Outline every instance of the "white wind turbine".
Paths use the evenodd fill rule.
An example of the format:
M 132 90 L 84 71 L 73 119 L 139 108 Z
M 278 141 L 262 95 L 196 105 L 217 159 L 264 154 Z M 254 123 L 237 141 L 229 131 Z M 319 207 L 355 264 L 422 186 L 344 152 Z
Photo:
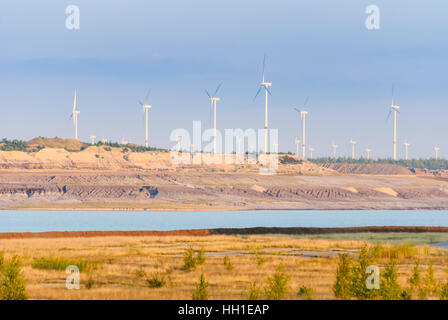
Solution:
M 367 158 L 368 161 L 370 158 L 370 154 L 372 150 L 368 148 L 366 148 Z
M 265 124 L 264 128 L 265 132 L 265 147 L 264 152 L 267 153 L 268 151 L 268 94 L 271 95 L 271 94 L 268 88 L 273 85 L 271 84 L 273 83 L 266 82 L 265 79 L 264 75 L 265 71 L 265 64 L 266 56 L 264 56 L 263 64 L 262 81 L 258 90 L 254 98 L 254 100 L 255 100 L 262 89 L 266 90 L 265 91 Z
M 434 147 L 435 155 L 435 159 L 438 160 L 438 153 L 440 150 L 440 148 L 438 147 Z
M 295 110 L 300 114 L 302 122 L 302 156 L 305 160 L 306 156 L 306 116 L 308 113 L 305 109 L 305 107 L 309 99 L 309 95 L 305 100 L 305 101 L 302 107 L 302 111 L 296 108 L 293 109 Z
M 336 158 L 336 150 L 337 152 L 338 145 L 336 145 L 333 141 L 332 145 L 333 151 L 333 158 Z
M 393 142 L 393 160 L 396 161 L 397 159 L 397 113 L 399 113 L 399 109 L 400 107 L 394 103 L 394 86 L 392 89 L 392 99 L 391 108 L 388 117 L 388 119 L 393 111 L 394 115 L 394 123 Z
M 309 147 L 310 155 L 310 159 L 313 159 L 313 152 L 316 150 L 312 147 Z
M 219 84 L 215 91 L 213 95 L 210 95 L 208 91 L 206 89 L 205 91 L 210 100 L 210 104 L 214 111 L 214 125 L 213 144 L 214 152 L 212 153 L 216 154 L 217 149 L 216 136 L 216 112 L 216 105 L 217 101 L 220 101 L 220 98 L 216 97 L 216 95 L 218 92 L 222 84 L 223 83 Z
M 357 143 L 358 142 L 351 140 L 353 139 L 350 139 L 350 143 L 352 146 L 352 159 L 355 159 L 355 146 Z
M 91 144 L 95 144 L 95 142 L 96 136 L 92 134 L 90 135 L 91 143 Z
M 405 148 L 405 160 L 408 160 L 408 149 L 410 145 L 406 140 L 404 144 Z
M 80 111 L 76 109 L 77 107 L 77 92 L 75 88 L 74 100 L 73 109 L 70 117 L 73 118 L 74 123 L 75 135 L 75 139 L 78 139 L 78 116 L 80 113 Z
M 150 90 L 149 90 L 143 102 L 141 101 L 139 101 L 139 103 L 145 113 L 145 126 L 146 124 L 145 131 L 145 147 L 148 148 L 149 146 L 149 123 L 148 119 L 149 115 L 148 116 L 149 110 L 153 107 L 147 103 L 148 98 L 150 93 Z
M 300 143 L 301 141 L 297 138 L 295 139 L 296 149 L 296 154 L 298 158 L 299 156 L 299 149 Z

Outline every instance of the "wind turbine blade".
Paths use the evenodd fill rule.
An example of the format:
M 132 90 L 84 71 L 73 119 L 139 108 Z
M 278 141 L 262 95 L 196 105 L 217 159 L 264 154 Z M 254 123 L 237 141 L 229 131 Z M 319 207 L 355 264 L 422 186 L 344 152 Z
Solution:
M 388 121 L 391 115 L 392 111 L 392 109 L 391 109 L 387 117 L 387 120 L 385 121 Z
M 293 109 L 299 113 L 301 112 L 299 109 L 295 108 Z
M 394 106 L 394 89 L 395 85 L 393 83 L 392 88 L 392 106 Z
M 254 102 L 260 92 L 262 88 L 261 85 L 257 92 L 254 98 Z
M 213 95 L 213 96 L 217 96 L 215 95 L 217 94 L 219 90 L 222 85 L 222 83 L 220 83 L 216 89 Z
M 146 104 L 149 97 L 150 93 L 151 90 L 149 89 L 145 97 L 144 101 Z
M 141 100 L 137 101 L 139 102 L 140 106 L 144 106 L 143 102 Z
M 263 62 L 262 77 L 264 83 L 264 79 L 265 67 L 266 55 L 264 55 Z
M 207 94 L 207 95 L 211 100 L 211 95 L 209 93 L 206 89 L 204 89 L 206 94 Z
M 273 96 L 272 95 L 269 89 L 267 88 L 269 87 L 265 87 L 265 88 L 269 94 L 269 95 Z
M 77 92 L 75 88 L 74 100 L 73 109 L 73 111 L 76 110 L 77 98 Z
M 303 109 L 304 109 L 309 99 L 309 96 L 308 95 L 306 99 L 305 100 L 305 101 L 303 105 Z
M 212 119 L 213 107 L 213 103 L 211 100 L 210 104 L 210 108 L 209 111 L 210 109 L 209 116 L 209 123 L 211 129 L 212 126 Z

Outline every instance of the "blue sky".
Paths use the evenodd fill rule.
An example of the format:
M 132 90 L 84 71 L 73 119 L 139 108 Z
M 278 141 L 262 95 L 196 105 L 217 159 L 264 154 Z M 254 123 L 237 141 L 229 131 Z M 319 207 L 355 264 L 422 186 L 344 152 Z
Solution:
M 205 127 L 209 121 L 209 103 L 203 88 L 212 90 L 223 81 L 218 108 L 218 128 L 262 128 L 264 124 L 263 98 L 252 101 L 260 83 L 263 54 L 267 55 L 266 78 L 272 83 L 270 103 L 270 127 L 279 129 L 279 150 L 295 151 L 294 139 L 297 135 L 299 119 L 293 108 L 301 105 L 309 94 L 309 138 L 317 156 L 330 155 L 332 140 L 339 145 L 338 154 L 347 156 L 350 151 L 349 138 L 358 141 L 357 154 L 365 154 L 364 149 L 370 146 L 374 157 L 392 156 L 392 121 L 386 121 L 389 110 L 392 84 L 395 83 L 396 102 L 402 107 L 399 117 L 399 157 L 403 156 L 405 138 L 411 143 L 410 157 L 433 157 L 433 147 L 438 144 L 444 157 L 448 156 L 448 142 L 446 135 L 448 83 L 447 34 L 448 3 L 442 0 L 425 2 L 408 0 L 382 1 L 343 0 L 285 1 L 210 1 L 86 1 L 40 1 L 8 0 L 0 2 L 0 137 L 27 139 L 37 136 L 73 137 L 73 125 L 69 118 L 75 87 L 79 93 L 79 128 L 81 140 L 87 141 L 90 134 L 118 141 L 122 138 L 144 144 L 143 114 L 138 103 L 151 88 L 150 145 L 170 148 L 169 133 L 176 128 L 191 129 L 193 120 L 202 120 Z M 365 9 L 370 3 L 380 7 L 381 30 L 367 30 L 364 23 L 367 16 Z M 80 30 L 65 29 L 65 8 L 72 4 L 80 7 Z

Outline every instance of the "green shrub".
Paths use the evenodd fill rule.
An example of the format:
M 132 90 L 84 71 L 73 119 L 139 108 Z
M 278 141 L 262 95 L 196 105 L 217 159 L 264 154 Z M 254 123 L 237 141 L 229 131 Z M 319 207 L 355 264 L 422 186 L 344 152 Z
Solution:
M 343 254 L 339 256 L 338 266 L 336 274 L 336 280 L 333 286 L 333 293 L 337 299 L 347 300 L 351 299 L 352 295 L 352 270 L 351 270 L 353 262 L 347 254 Z
M 0 300 L 27 300 L 28 296 L 26 292 L 26 283 L 22 276 L 21 265 L 19 258 L 15 256 L 8 261 L 4 259 L 3 253 L 0 253 Z
M 251 283 L 249 287 L 248 300 L 261 300 L 263 296 L 263 290 L 257 286 L 258 285 L 254 282 L 252 283 Z
M 231 262 L 229 257 L 227 256 L 225 256 L 223 260 L 223 263 L 226 269 L 229 270 L 235 269 L 234 268 L 234 266 L 232 262 Z
M 47 258 L 43 257 L 34 259 L 32 267 L 37 269 L 58 270 L 66 270 L 67 266 L 74 265 L 78 267 L 80 272 L 89 272 L 97 267 L 98 262 L 87 261 L 79 260 L 70 260 L 60 257 L 49 257 Z
M 309 287 L 303 286 L 299 288 L 299 292 L 298 293 L 299 297 L 301 297 L 305 300 L 313 300 L 312 296 L 313 292 L 313 289 Z
M 411 292 L 408 291 L 404 289 L 400 292 L 400 296 L 399 299 L 404 300 L 410 300 L 412 299 L 412 295 Z
M 205 263 L 206 259 L 204 254 L 204 250 L 203 249 L 199 249 L 201 250 L 196 251 L 197 255 L 196 260 L 197 265 L 203 265 Z
M 138 278 L 142 278 L 146 277 L 146 273 L 144 269 L 141 267 L 135 271 L 135 273 Z
M 166 280 L 164 276 L 157 272 L 156 272 L 152 274 L 151 277 L 146 280 L 147 283 L 149 287 L 154 288 L 160 288 L 165 286 L 166 284 Z
M 265 257 L 261 256 L 257 253 L 256 257 L 257 261 L 257 265 L 260 266 L 261 266 L 268 260 Z
M 448 282 L 445 282 L 442 286 L 441 284 L 439 295 L 440 300 L 448 300 Z
M 86 288 L 89 290 L 93 288 L 95 284 L 95 281 L 92 276 L 93 275 L 89 275 L 89 277 L 86 283 Z
M 203 249 L 195 251 L 192 247 L 188 247 L 185 252 L 184 257 L 184 267 L 182 267 L 186 270 L 192 270 L 196 268 L 196 266 L 205 264 L 205 260 L 206 260 Z
M 200 279 L 199 283 L 196 284 L 196 288 L 193 292 L 192 297 L 193 300 L 208 300 L 208 290 L 209 284 L 205 279 L 203 272 L 200 277 Z
M 382 275 L 380 285 L 380 295 L 383 300 L 396 300 L 400 299 L 400 294 L 401 296 L 402 290 L 398 282 L 397 269 L 396 265 L 396 261 L 393 257 L 388 264 L 386 264 L 384 273 Z
M 265 289 L 266 300 L 281 300 L 285 299 L 288 289 L 289 278 L 283 271 L 280 266 L 278 270 L 271 278 L 270 276 L 267 280 L 268 283 Z

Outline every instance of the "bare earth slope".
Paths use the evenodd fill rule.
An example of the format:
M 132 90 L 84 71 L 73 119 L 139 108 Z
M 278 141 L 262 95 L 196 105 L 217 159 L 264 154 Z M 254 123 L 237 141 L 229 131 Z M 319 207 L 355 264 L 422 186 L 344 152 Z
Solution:
M 81 152 L 69 152 L 63 149 L 46 148 L 36 152 L 0 151 L 0 208 L 108 209 L 127 210 L 231 210 L 274 209 L 448 209 L 448 180 L 437 176 L 415 174 L 409 170 L 399 166 L 378 165 L 356 166 L 347 165 L 337 166 L 320 166 L 306 162 L 289 155 L 280 155 L 278 172 L 274 175 L 260 175 L 258 165 L 246 163 L 242 164 L 204 165 L 177 165 L 172 162 L 168 152 L 155 152 L 133 153 L 123 149 L 91 146 Z

